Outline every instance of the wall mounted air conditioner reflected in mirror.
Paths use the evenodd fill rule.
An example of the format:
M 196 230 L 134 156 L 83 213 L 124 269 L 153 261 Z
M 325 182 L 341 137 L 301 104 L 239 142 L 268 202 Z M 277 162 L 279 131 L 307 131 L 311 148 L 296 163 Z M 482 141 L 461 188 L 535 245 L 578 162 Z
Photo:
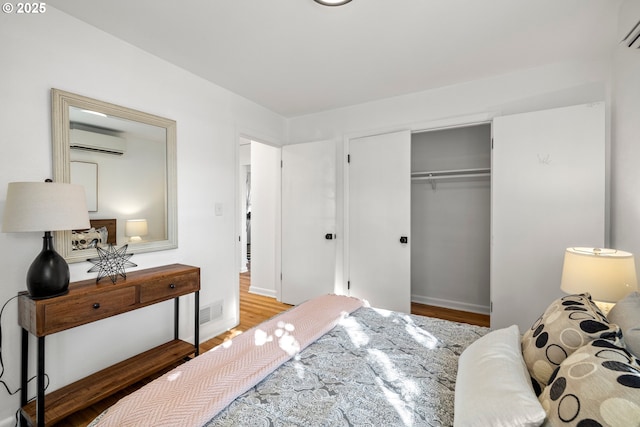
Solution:
M 84 150 L 116 155 L 123 155 L 126 149 L 126 140 L 121 137 L 74 128 L 75 129 L 70 129 L 70 148 L 73 149 Z

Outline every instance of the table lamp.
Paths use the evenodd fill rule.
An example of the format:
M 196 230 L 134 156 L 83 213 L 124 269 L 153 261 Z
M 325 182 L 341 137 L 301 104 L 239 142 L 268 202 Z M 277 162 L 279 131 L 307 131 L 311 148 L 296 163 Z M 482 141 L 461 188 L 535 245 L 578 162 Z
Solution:
M 27 275 L 27 286 L 30 296 L 34 299 L 40 299 L 49 298 L 67 293 L 70 277 L 69 267 L 65 260 L 56 252 L 53 245 L 51 231 L 85 229 L 90 227 L 85 195 L 84 186 L 72 184 L 47 182 L 13 182 L 8 184 L 7 196 L 2 225 L 2 232 L 44 232 L 42 250 L 30 266 Z
M 130 238 L 130 242 L 139 242 L 142 240 L 142 236 L 148 235 L 148 225 L 146 219 L 133 219 L 131 220 L 127 220 L 125 224 L 125 235 Z
M 607 249 L 578 247 L 566 248 L 560 289 L 569 294 L 576 294 L 586 292 L 590 293 L 593 299 L 605 313 L 608 312 L 606 303 L 615 303 L 638 288 L 634 257 L 632 253 L 613 249 Z

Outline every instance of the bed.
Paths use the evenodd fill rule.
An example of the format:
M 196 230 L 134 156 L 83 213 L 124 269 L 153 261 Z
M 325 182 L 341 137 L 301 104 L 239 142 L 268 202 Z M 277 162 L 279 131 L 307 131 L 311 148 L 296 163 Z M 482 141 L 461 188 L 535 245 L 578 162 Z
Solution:
M 93 421 L 90 427 L 139 425 L 174 426 L 512 426 L 569 425 L 560 420 L 576 407 L 558 401 L 569 388 L 564 374 L 564 388 L 558 386 L 558 375 L 589 357 L 606 347 L 607 354 L 624 373 L 627 386 L 614 385 L 594 374 L 587 384 L 586 403 L 594 399 L 594 389 L 605 381 L 604 393 L 611 395 L 613 389 L 619 390 L 614 422 L 607 425 L 637 426 L 640 419 L 640 384 L 634 389 L 634 380 L 640 380 L 640 364 L 623 346 L 621 329 L 595 310 L 588 294 L 556 300 L 522 337 L 516 325 L 498 330 L 372 308 L 356 298 L 327 295 L 306 302 L 187 362 L 118 402 Z M 547 377 L 539 359 L 549 355 L 547 346 L 539 346 L 541 334 L 546 334 L 548 346 L 557 345 L 558 338 L 549 338 L 549 326 L 564 324 L 564 331 L 592 316 L 606 328 L 580 337 L 582 345 L 572 350 L 580 356 L 558 361 L 553 378 Z M 574 422 L 595 417 L 588 411 L 595 406 L 591 401 L 581 413 L 571 414 Z M 531 377 L 542 378 L 542 389 L 533 388 Z M 580 387 L 576 379 L 572 394 Z M 603 368 L 605 375 L 615 371 Z

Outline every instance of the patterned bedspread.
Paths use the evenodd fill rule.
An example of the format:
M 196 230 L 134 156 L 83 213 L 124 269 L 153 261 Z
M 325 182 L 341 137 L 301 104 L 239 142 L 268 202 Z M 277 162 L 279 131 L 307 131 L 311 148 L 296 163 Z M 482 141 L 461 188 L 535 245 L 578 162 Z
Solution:
M 453 426 L 454 393 L 458 357 L 466 347 L 489 330 L 485 328 L 414 315 L 409 315 L 368 308 L 360 308 L 336 327 L 238 398 L 209 422 L 207 426 Z

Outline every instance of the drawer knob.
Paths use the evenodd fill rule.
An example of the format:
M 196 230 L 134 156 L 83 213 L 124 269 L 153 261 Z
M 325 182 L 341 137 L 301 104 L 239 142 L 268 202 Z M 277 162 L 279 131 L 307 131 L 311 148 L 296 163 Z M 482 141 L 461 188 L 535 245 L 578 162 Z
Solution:
M 172 284 L 169 285 L 170 290 L 171 289 L 175 289 L 176 287 L 176 285 L 172 283 Z
M 94 309 L 98 309 L 100 308 L 100 304 L 98 303 L 94 303 L 93 306 Z

